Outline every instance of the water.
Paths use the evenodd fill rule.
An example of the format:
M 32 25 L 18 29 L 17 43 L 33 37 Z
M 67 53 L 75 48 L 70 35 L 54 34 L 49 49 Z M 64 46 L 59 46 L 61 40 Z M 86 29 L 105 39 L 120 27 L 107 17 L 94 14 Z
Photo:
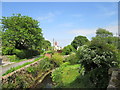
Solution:
M 53 88 L 54 85 L 53 84 L 51 76 L 51 73 L 47 75 L 42 82 L 35 87 L 36 88 Z

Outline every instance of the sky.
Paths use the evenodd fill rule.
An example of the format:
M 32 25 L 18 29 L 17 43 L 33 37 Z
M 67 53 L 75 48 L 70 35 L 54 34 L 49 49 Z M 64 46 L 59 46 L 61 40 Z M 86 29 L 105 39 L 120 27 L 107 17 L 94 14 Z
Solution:
M 42 28 L 42 32 L 45 39 L 51 41 L 52 44 L 53 40 L 53 37 L 55 41 L 57 41 L 59 46 L 63 47 L 68 45 L 73 41 L 74 37 L 78 36 L 79 35 L 86 36 L 90 41 L 91 39 L 91 38 L 95 36 L 95 33 L 98 28 L 102 28 L 106 29 L 111 32 L 115 35 L 118 33 L 118 3 L 116 2 L 2 2 L 2 16 L 12 16 L 13 12 L 15 14 L 21 13 L 20 14 L 29 16 L 39 21 L 40 23 L 40 28 Z

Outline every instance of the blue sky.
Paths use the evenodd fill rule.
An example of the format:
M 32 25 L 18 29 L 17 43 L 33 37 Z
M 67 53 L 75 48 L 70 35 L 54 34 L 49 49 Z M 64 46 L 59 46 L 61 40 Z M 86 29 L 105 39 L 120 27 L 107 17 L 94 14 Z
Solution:
M 40 23 L 40 27 L 41 27 L 43 31 L 43 35 L 46 39 L 51 41 L 52 44 L 53 37 L 58 43 L 58 45 L 63 47 L 71 43 L 75 36 L 81 35 L 86 36 L 90 41 L 91 37 L 94 37 L 95 35 L 95 31 L 99 28 L 104 28 L 114 33 L 115 35 L 118 31 L 118 3 L 116 2 L 15 2 L 3 2 L 2 5 L 2 16 L 12 16 L 13 13 L 20 13 L 20 14 L 29 16 L 39 21 Z

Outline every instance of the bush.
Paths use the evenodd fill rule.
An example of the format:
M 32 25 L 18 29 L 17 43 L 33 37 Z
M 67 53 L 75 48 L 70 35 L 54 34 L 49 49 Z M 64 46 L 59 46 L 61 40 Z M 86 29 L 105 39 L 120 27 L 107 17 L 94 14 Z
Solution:
M 14 54 L 21 59 L 26 58 L 26 54 L 25 54 L 24 50 L 15 49 L 13 50 L 13 54 Z
M 2 55 L 12 55 L 14 53 L 12 53 L 14 48 L 12 47 L 4 47 L 3 45 L 2 50 Z
M 26 58 L 30 58 L 36 55 L 37 55 L 41 54 L 36 50 L 24 50 L 14 49 L 13 51 L 13 55 L 14 54 L 21 59 Z
M 45 51 L 44 54 L 49 53 L 47 54 L 52 54 L 52 51 Z
M 37 55 L 40 55 L 40 52 L 36 50 L 24 50 L 26 56 L 24 57 L 29 58 L 30 58 Z
M 76 55 L 76 53 L 71 53 L 67 58 L 66 56 L 65 61 L 70 62 L 70 64 L 78 64 L 78 60 L 79 61 Z
M 54 68 L 54 66 L 48 58 L 44 58 L 46 59 L 40 61 L 39 66 L 38 65 L 39 69 L 41 69 L 42 71 L 51 70 L 49 69 Z
M 13 62 L 19 60 L 19 58 L 15 55 L 9 55 L 7 56 L 11 62 Z
M 90 78 L 88 78 L 94 85 L 92 86 L 98 87 L 102 87 L 106 88 L 108 83 L 108 69 L 112 67 L 116 67 L 118 66 L 117 55 L 116 49 L 112 46 L 103 42 L 101 42 L 97 41 L 99 42 L 94 43 L 96 42 L 92 42 L 90 43 L 92 44 L 88 45 L 81 46 L 77 52 L 77 56 L 79 59 L 79 63 L 84 66 L 86 74 L 90 73 L 90 72 L 94 74 L 91 74 Z
M 69 45 L 63 48 L 62 53 L 63 55 L 67 55 L 71 53 L 71 52 L 75 52 L 75 50 L 73 46 L 71 45 Z
M 55 53 L 50 60 L 51 60 L 52 64 L 53 62 L 55 66 L 59 66 L 63 63 L 63 59 L 62 55 L 61 55 L 57 53 Z

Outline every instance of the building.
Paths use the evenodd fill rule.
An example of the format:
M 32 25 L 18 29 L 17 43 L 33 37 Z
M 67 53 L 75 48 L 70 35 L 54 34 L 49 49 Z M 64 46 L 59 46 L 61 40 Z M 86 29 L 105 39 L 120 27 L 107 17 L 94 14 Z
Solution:
M 57 45 L 59 44 L 56 42 L 54 42 L 54 46 L 53 46 L 55 51 L 61 50 L 63 48 Z

